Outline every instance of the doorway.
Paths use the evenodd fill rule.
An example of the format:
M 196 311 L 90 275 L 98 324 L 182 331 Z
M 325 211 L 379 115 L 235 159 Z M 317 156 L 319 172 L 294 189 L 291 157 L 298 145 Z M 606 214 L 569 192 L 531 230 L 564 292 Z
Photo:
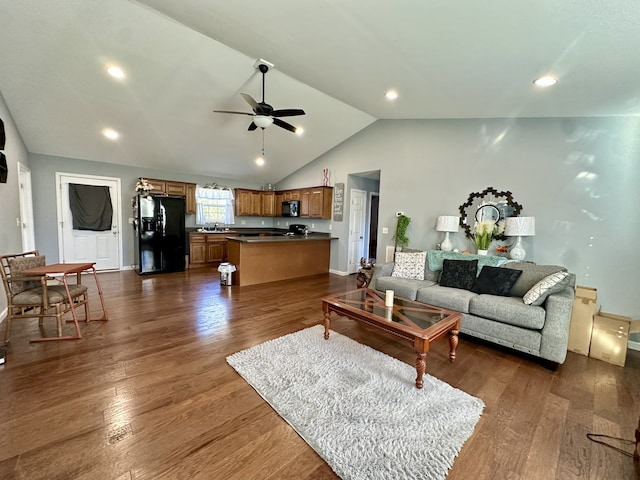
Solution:
M 88 175 L 60 173 L 56 172 L 58 236 L 59 254 L 60 261 L 64 263 L 83 262 L 95 262 L 96 270 L 104 270 L 121 269 L 122 243 L 120 228 L 121 210 L 120 178 L 103 177 Z M 81 230 L 73 229 L 73 225 L 69 197 L 69 187 L 71 183 L 76 184 L 108 187 L 113 210 L 111 230 L 103 231 Z
M 35 244 L 35 236 L 32 192 L 31 173 L 30 168 L 18 162 L 19 201 L 20 209 L 20 224 L 22 240 L 22 251 L 31 251 L 36 249 Z
M 378 224 L 379 202 L 379 192 L 370 192 L 369 219 L 369 231 L 368 254 L 369 260 L 375 263 L 377 254 L 377 238 Z

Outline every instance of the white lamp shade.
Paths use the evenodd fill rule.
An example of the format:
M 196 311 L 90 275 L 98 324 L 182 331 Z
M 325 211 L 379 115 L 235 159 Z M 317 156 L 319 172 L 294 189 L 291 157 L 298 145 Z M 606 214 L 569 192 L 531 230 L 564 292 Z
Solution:
M 437 222 L 436 231 L 445 232 L 457 232 L 459 228 L 459 216 L 439 216 Z
M 256 126 L 260 127 L 261 128 L 266 128 L 270 126 L 273 122 L 273 118 L 269 116 L 260 115 L 256 115 L 253 120 Z
M 505 221 L 505 227 L 504 236 L 535 236 L 535 217 L 507 217 Z

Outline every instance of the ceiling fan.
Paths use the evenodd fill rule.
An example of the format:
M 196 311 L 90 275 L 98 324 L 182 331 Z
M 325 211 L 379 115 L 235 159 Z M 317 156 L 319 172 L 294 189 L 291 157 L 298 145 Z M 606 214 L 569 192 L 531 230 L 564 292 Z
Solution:
M 249 132 L 255 130 L 260 126 L 263 130 L 272 124 L 272 123 L 282 128 L 295 133 L 297 129 L 292 125 L 280 119 L 279 117 L 285 117 L 296 116 L 305 114 L 304 110 L 300 109 L 286 109 L 274 110 L 273 107 L 265 102 L 265 76 L 269 69 L 269 65 L 260 61 L 256 66 L 262 74 L 262 102 L 257 102 L 249 95 L 245 93 L 241 93 L 246 102 L 251 106 L 253 113 L 222 110 L 213 110 L 217 113 L 224 113 L 246 115 L 254 117 L 248 128 Z

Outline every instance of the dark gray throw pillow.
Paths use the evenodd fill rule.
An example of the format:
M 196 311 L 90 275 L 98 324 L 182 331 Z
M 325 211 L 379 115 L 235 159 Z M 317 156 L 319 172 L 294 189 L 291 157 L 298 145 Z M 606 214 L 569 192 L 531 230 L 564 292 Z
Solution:
M 480 294 L 488 294 L 502 296 L 510 296 L 510 291 L 522 273 L 522 270 L 507 269 L 498 267 L 483 266 L 477 279 L 476 279 L 471 291 Z
M 440 286 L 469 290 L 472 288 L 476 279 L 477 268 L 478 260 L 459 260 L 445 259 L 443 262 L 443 267 L 439 282 Z

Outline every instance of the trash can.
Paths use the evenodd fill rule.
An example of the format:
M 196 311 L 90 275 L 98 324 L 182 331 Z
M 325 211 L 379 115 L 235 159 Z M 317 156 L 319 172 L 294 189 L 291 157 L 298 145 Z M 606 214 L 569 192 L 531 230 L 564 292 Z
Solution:
M 226 262 L 224 262 L 219 265 L 218 270 L 220 273 L 220 282 L 222 286 L 232 286 L 232 273 L 236 271 L 236 265 Z

